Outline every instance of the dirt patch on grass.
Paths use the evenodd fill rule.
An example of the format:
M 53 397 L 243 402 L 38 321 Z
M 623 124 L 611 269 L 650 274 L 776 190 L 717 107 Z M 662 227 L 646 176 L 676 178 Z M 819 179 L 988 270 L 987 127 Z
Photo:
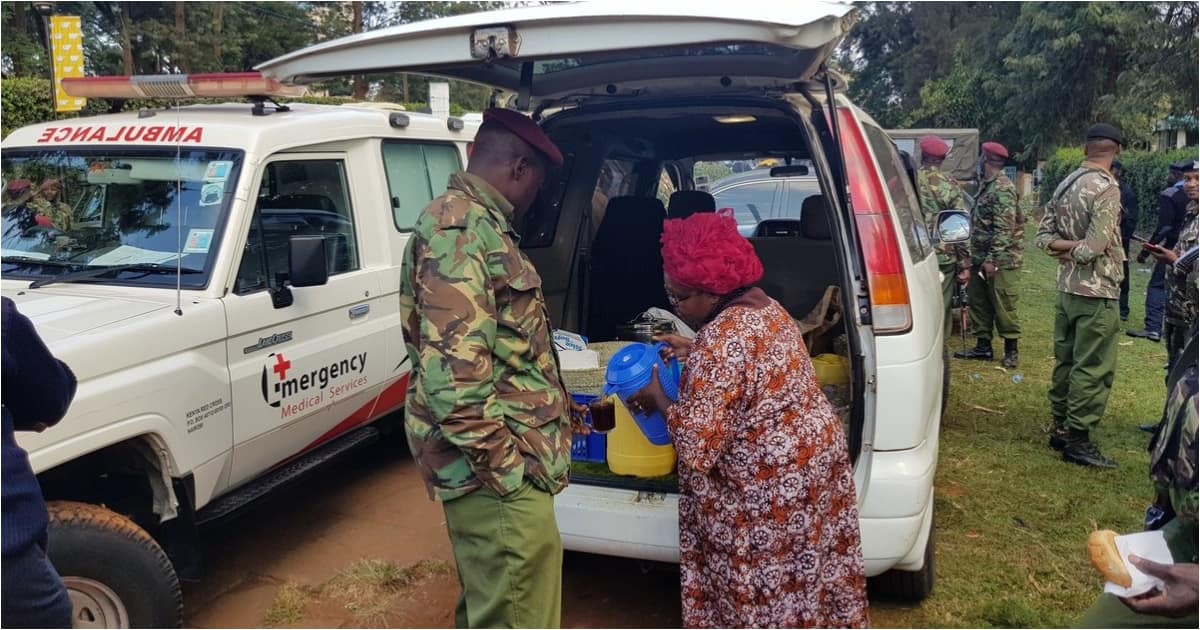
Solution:
M 452 612 L 458 591 L 457 576 L 448 564 L 435 560 L 424 560 L 408 566 L 381 559 L 362 559 L 344 569 L 324 584 L 316 586 L 306 586 L 288 583 L 281 586 L 263 620 L 264 625 L 274 627 L 444 627 L 452 624 Z

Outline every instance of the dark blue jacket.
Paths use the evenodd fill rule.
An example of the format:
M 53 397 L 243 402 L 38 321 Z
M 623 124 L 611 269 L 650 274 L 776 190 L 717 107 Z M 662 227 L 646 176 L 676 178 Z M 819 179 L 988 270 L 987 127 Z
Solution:
M 14 430 L 34 430 L 39 424 L 48 426 L 57 423 L 66 413 L 76 389 L 76 379 L 66 364 L 54 358 L 36 332 L 31 322 L 17 311 L 10 298 L 0 298 L 0 350 L 2 354 L 2 371 L 1 375 L 3 430 L 0 458 L 2 493 L 2 554 L 7 557 L 21 552 L 31 545 L 45 545 L 48 517 L 40 487 L 30 465 L 26 452 L 16 444 Z

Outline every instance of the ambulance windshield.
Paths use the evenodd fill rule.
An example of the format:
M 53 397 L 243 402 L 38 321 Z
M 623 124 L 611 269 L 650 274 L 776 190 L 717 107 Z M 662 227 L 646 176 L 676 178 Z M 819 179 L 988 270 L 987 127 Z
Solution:
M 182 268 L 182 287 L 199 288 L 206 286 L 218 249 L 229 205 L 233 198 L 242 159 L 241 151 L 188 148 L 177 155 L 174 147 L 169 148 L 6 150 L 0 160 L 4 186 L 2 194 L 2 270 L 6 278 L 24 276 L 36 279 L 61 276 L 63 281 L 174 286 L 176 268 Z

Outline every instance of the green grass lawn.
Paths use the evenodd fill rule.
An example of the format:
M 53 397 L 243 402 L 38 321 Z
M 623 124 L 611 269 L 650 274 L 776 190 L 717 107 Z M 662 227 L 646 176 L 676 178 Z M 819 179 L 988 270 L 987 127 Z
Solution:
M 933 595 L 919 607 L 879 604 L 872 606 L 873 625 L 881 627 L 1057 627 L 1073 625 L 1100 593 L 1103 585 L 1085 557 L 1087 533 L 1098 527 L 1124 532 L 1140 531 L 1143 512 L 1152 496 L 1147 476 L 1147 435 L 1135 429 L 1138 424 L 1158 417 L 1164 400 L 1164 346 L 1120 335 L 1119 364 L 1106 415 L 1092 439 L 1121 466 L 1113 471 L 1093 470 L 1065 463 L 1048 447 L 1043 428 L 1050 419 L 1046 394 L 1053 365 L 1052 338 L 1055 291 L 1055 265 L 1047 256 L 1029 246 L 1026 253 L 1019 309 L 1023 331 L 1019 369 L 1005 373 L 997 363 L 952 360 L 950 402 L 942 422 L 935 495 L 936 583 Z M 1132 283 L 1129 328 L 1141 328 L 1148 267 L 1131 262 Z M 949 342 L 952 350 L 961 349 L 957 334 Z M 1036 226 L 1037 214 L 1028 222 Z

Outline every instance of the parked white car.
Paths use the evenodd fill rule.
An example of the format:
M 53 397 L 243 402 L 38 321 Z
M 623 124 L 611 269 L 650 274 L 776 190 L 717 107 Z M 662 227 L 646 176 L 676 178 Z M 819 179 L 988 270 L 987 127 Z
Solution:
M 195 528 L 222 517 L 355 446 L 377 439 L 385 427 L 374 421 L 402 408 L 409 374 L 398 311 L 400 258 L 416 216 L 462 166 L 477 124 L 416 114 L 342 106 L 294 105 L 286 111 L 237 103 L 63 120 L 19 128 L 3 141 L 3 183 L 59 179 L 74 218 L 72 226 L 45 225 L 21 199 L 4 199 L 2 234 L 3 293 L 30 317 L 54 354 L 75 370 L 79 389 L 65 420 L 41 434 L 17 434 L 42 485 L 51 512 L 50 555 L 68 587 L 78 622 L 100 627 L 178 627 L 183 621 L 178 575 L 196 575 Z M 188 77 L 81 80 L 73 87 L 92 97 L 149 83 L 182 94 Z M 271 88 L 262 78 L 236 77 L 193 81 L 187 91 L 261 94 Z
M 884 589 L 916 601 L 930 593 L 933 577 L 933 485 L 946 371 L 939 272 L 914 187 L 911 169 L 882 128 L 845 96 L 841 80 L 823 64 L 850 28 L 855 12 L 847 3 L 673 3 L 563 4 L 468 15 L 404 25 L 323 43 L 262 64 L 258 70 L 281 81 L 302 83 L 330 76 L 385 71 L 421 72 L 487 84 L 509 95 L 505 104 L 534 114 L 567 157 L 563 170 L 548 181 L 523 228 L 522 246 L 538 267 L 554 325 L 602 340 L 613 308 L 632 314 L 652 305 L 661 274 L 654 262 L 664 205 L 656 198 L 664 171 L 678 191 L 693 191 L 695 162 L 782 156 L 809 163 L 819 195 L 809 195 L 793 226 L 750 238 L 767 270 L 763 286 L 798 318 L 804 316 L 830 285 L 840 286 L 854 393 L 847 432 L 855 468 L 866 570 Z M 677 497 L 674 487 L 638 479 L 576 476 L 557 500 L 557 517 L 567 549 L 662 561 L 678 560 Z M 604 233 L 619 235 L 618 260 L 600 260 Z

